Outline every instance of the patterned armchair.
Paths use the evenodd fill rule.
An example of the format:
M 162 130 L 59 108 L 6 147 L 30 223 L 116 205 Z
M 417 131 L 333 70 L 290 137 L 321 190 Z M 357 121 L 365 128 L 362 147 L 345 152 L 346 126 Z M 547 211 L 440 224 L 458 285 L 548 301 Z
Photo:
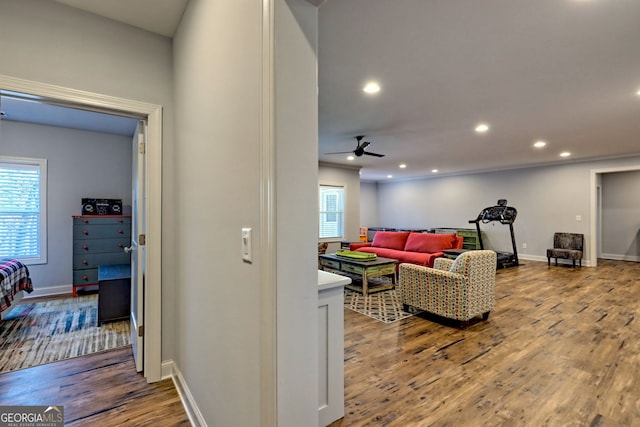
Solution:
M 399 282 L 398 287 L 403 305 L 407 312 L 411 306 L 439 316 L 460 321 L 462 328 L 466 328 L 469 324 L 470 319 L 480 315 L 487 321 L 491 310 L 495 307 L 495 282 L 497 259 L 496 252 L 489 250 L 475 250 L 462 253 L 454 260 L 443 258 L 436 258 L 434 268 L 402 263 L 399 267 Z
M 579 265 L 581 268 L 581 261 L 583 257 L 584 234 L 559 232 L 554 234 L 554 249 L 547 249 L 548 266 L 552 257 L 555 258 L 555 265 L 557 265 L 558 258 L 567 259 L 572 260 L 573 268 L 575 268 L 577 259 L 579 261 Z

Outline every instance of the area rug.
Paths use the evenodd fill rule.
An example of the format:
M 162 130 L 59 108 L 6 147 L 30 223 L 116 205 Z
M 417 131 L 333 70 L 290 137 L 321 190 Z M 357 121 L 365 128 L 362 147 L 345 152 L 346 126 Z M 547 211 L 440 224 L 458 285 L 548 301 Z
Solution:
M 0 374 L 17 370 L 124 346 L 130 345 L 130 325 L 128 320 L 106 323 L 99 327 L 97 325 L 97 304 L 98 298 L 95 294 L 72 298 L 56 299 L 35 303 L 23 303 L 15 307 L 0 324 Z
M 420 312 L 419 310 L 408 312 L 403 311 L 402 306 L 398 292 L 394 289 L 374 293 L 364 296 L 360 293 L 345 288 L 344 303 L 344 307 L 372 318 L 385 323 L 390 323 L 410 317 Z

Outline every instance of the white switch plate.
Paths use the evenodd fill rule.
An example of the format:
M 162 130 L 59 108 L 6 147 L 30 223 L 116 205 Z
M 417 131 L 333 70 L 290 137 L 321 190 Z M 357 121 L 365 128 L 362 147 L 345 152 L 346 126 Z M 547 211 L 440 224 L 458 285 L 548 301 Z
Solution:
M 242 228 L 242 257 L 243 261 L 250 263 L 252 262 L 252 228 Z
M 576 221 L 582 221 L 582 216 L 580 215 L 576 215 Z

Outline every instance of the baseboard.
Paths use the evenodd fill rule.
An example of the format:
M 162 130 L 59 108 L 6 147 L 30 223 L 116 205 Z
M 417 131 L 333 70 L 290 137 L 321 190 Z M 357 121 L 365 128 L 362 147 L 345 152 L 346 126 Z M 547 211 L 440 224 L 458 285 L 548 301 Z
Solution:
M 24 298 L 26 300 L 30 298 L 43 297 L 53 296 L 60 295 L 68 294 L 70 296 L 72 293 L 72 285 L 63 285 L 41 288 L 34 288 L 33 292 L 29 294 L 25 293 Z
M 640 262 L 640 256 L 614 254 L 602 253 L 599 258 L 606 259 L 622 261 L 625 261 Z
M 186 413 L 192 425 L 196 427 L 208 427 L 180 371 L 173 360 L 169 360 L 164 362 L 163 360 L 161 370 L 163 379 L 171 378 L 179 395 Z
M 518 257 L 519 261 L 525 260 L 534 261 L 547 262 L 547 258 L 544 256 L 531 255 L 525 254 L 520 254 L 519 252 Z
M 548 262 L 547 256 L 543 256 L 524 254 L 518 254 L 519 261 L 527 260 L 531 261 Z M 558 259 L 558 264 L 569 265 L 573 265 L 572 260 Z M 582 267 L 592 267 L 589 261 L 583 258 L 582 263 Z M 551 259 L 551 265 L 554 265 L 555 259 Z M 578 265 L 578 262 L 575 263 Z

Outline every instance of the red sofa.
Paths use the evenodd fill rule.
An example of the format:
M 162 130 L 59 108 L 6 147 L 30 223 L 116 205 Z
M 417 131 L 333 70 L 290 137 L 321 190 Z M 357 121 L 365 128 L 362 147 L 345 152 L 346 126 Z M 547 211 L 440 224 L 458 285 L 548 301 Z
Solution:
M 461 249 L 463 244 L 463 237 L 455 234 L 445 234 L 379 231 L 375 234 L 372 242 L 364 243 L 350 243 L 350 250 L 374 253 L 382 257 L 396 259 L 401 263 L 410 263 L 429 267 L 433 267 L 435 259 L 444 256 L 443 250 L 448 249 Z

